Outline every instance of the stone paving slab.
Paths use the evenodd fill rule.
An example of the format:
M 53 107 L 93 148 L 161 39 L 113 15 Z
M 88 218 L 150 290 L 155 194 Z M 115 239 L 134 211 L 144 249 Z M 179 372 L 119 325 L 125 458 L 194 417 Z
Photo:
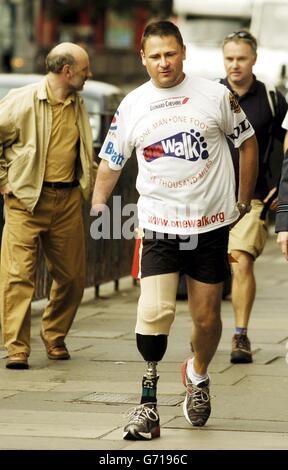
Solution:
M 79 392 L 56 392 L 52 391 L 10 391 L 0 392 L 0 409 L 23 409 L 23 405 L 27 409 L 31 410 L 42 409 L 48 411 L 58 410 L 59 411 L 71 411 L 71 403 L 79 398 Z M 82 411 L 88 411 L 91 407 L 87 409 L 84 407 L 78 407 Z M 6 398 L 5 400 L 1 400 L 1 398 Z
M 90 338 L 113 338 L 111 339 L 119 338 L 123 336 L 128 333 L 128 331 L 126 332 L 122 330 L 104 329 L 100 329 L 96 327 L 94 331 L 88 330 L 73 330 L 69 335 L 70 339 L 71 337 Z
M 84 350 L 91 347 L 95 347 L 96 341 L 96 339 L 92 338 L 88 338 L 74 337 L 69 335 L 69 337 L 66 342 L 68 349 L 72 352 L 76 352 Z
M 135 361 L 139 362 L 142 358 L 136 347 L 135 342 L 127 341 L 120 338 L 115 341 L 111 340 L 98 339 L 96 345 L 89 349 L 90 358 L 94 358 L 96 361 L 100 351 L 101 353 L 101 359 L 109 361 L 121 361 L 129 359 L 129 361 Z
M 115 361 L 100 360 L 90 359 L 88 355 L 89 351 L 85 355 L 78 356 L 73 356 L 73 360 L 59 363 L 55 361 L 51 361 L 47 368 L 56 374 L 65 374 L 62 378 L 62 382 L 68 379 L 90 381 L 110 379 L 125 383 L 126 379 L 139 381 L 145 371 L 145 363 L 142 361 L 128 361 L 127 359 Z M 209 372 L 216 374 L 225 374 L 224 381 L 238 381 L 239 377 L 243 375 L 242 372 L 227 361 L 223 362 L 215 358 L 212 363 Z M 163 361 L 158 366 L 157 370 L 161 376 L 161 380 L 169 379 L 169 375 L 174 374 L 175 381 L 181 381 L 181 362 L 171 362 Z
M 43 368 L 35 369 L 31 368 L 27 370 L 18 370 L 0 369 L 0 383 L 2 386 L 4 381 L 6 385 L 9 383 L 16 383 L 19 381 L 19 377 L 24 381 L 34 382 L 43 381 L 44 378 L 46 382 L 63 382 L 63 377 L 62 373 L 56 370 L 52 370 L 47 367 L 41 367 Z
M 272 381 L 266 376 L 257 376 L 249 375 L 232 388 L 228 386 L 224 386 L 213 384 L 211 386 L 211 392 L 215 397 L 212 402 L 213 412 L 213 417 L 218 418 L 248 419 L 270 421 L 287 421 L 287 433 L 288 431 L 288 407 L 284 405 L 288 395 L 288 377 L 273 377 Z M 256 389 L 259 393 L 254 393 Z
M 287 376 L 287 365 L 283 358 L 279 358 L 271 363 L 267 364 L 239 364 L 231 367 L 237 369 L 241 373 L 243 373 L 246 377 L 251 375 L 256 376 L 261 376 L 265 377 L 268 382 L 272 380 L 278 381 L 280 377 L 280 380 L 283 376 Z
M 26 381 L 19 379 L 17 381 L 13 382 L 5 383 L 7 384 L 0 383 L 0 389 L 5 390 L 7 389 L 17 391 L 47 391 L 55 389 L 59 384 L 60 383 L 54 382 L 47 382 L 43 379 L 42 383 L 41 381 L 37 381 L 31 382 L 28 380 Z
M 263 364 L 267 365 L 273 363 L 271 362 L 275 362 L 279 357 L 279 354 L 278 354 L 273 351 L 263 350 L 265 349 L 258 348 L 258 349 L 253 356 L 253 363 L 256 364 Z
M 176 429 L 168 429 L 163 427 L 160 439 L 155 439 L 149 442 L 149 452 L 155 450 L 170 450 L 174 449 L 181 450 L 234 450 L 238 449 L 253 450 L 286 450 L 288 447 L 288 438 L 287 433 L 240 432 L 222 431 L 210 431 L 204 428 L 200 429 L 192 429 L 188 430 Z M 134 442 L 127 441 L 128 445 L 124 448 L 127 450 L 143 450 L 147 451 L 147 443 L 140 441 Z M 121 439 L 122 430 L 118 429 L 103 438 L 107 441 L 107 448 L 110 442 Z M 191 460 L 191 465 L 194 463 Z
M 100 413 L 66 412 L 61 412 L 61 421 L 57 418 L 59 412 L 48 411 L 14 410 L 5 410 L 1 409 L 0 435 L 11 435 L 15 434 L 15 426 L 17 426 L 17 435 L 31 436 L 56 437 L 86 438 L 90 439 L 102 436 L 111 431 L 111 428 L 116 427 L 123 423 L 123 418 L 118 415 L 105 413 L 105 415 Z
M 14 390 L 7 390 L 5 389 L 4 391 L 0 391 L 0 404 L 2 399 L 7 399 L 5 398 L 16 396 L 18 392 Z
M 209 372 L 210 378 L 211 378 L 211 382 L 215 385 L 227 385 L 231 386 L 237 384 L 242 380 L 247 376 L 242 372 L 242 373 L 238 370 L 228 370 L 221 374 L 215 374 L 211 372 Z
M 60 413 L 64 412 L 83 413 L 92 413 L 96 416 L 98 414 L 102 416 L 103 414 L 118 415 L 122 423 L 124 423 L 128 412 L 130 410 L 135 406 L 130 403 L 121 404 L 117 403 L 83 402 L 77 399 L 83 397 L 83 393 L 52 393 L 51 396 L 45 392 L 30 393 L 26 392 L 18 392 L 22 395 L 16 398 L 16 395 L 10 397 L 0 401 L 0 419 L 1 417 L 1 409 L 9 410 L 30 411 L 56 412 Z M 159 407 L 161 411 L 161 419 L 168 416 L 170 420 L 179 417 L 183 418 L 182 403 L 175 406 L 170 406 L 162 405 Z M 181 397 L 182 401 L 185 397 Z
M 41 418 L 38 411 L 38 416 L 39 420 L 35 423 L 26 422 L 28 423 L 0 423 L 0 436 L 3 435 L 7 436 L 15 434 L 15 427 L 17 427 L 17 435 L 24 436 L 33 436 L 37 437 L 42 436 L 47 438 L 54 437 L 78 438 L 89 439 L 94 439 L 99 438 L 111 431 L 111 425 L 103 426 L 99 428 L 98 424 L 91 423 L 89 426 L 87 423 L 83 425 L 75 423 L 75 417 L 74 419 L 74 423 L 62 423 L 57 422 L 49 424 L 40 422 Z M 96 417 L 95 420 L 97 422 Z
M 251 346 L 251 349 L 255 355 L 256 351 L 259 357 L 259 352 L 273 354 L 278 358 L 281 357 L 285 357 L 288 351 L 286 347 L 286 338 L 283 342 L 275 344 L 276 343 L 267 343 L 253 342 Z M 231 344 L 230 340 L 228 344 L 225 340 L 222 340 L 220 345 L 219 346 L 219 351 L 225 352 L 229 354 L 229 359 L 230 361 Z
M 57 438 L 49 436 L 49 438 L 36 436 L 18 436 L 17 434 L 8 436 L 2 434 L 0 437 L 1 442 L 0 447 L 1 450 L 49 450 L 69 450 L 67 451 L 84 450 L 90 451 L 97 450 L 107 450 L 107 441 L 102 441 L 98 439 L 90 438 L 81 439 L 73 437 L 72 438 L 66 437 L 63 438 L 58 436 Z M 123 449 L 126 445 L 126 442 L 122 440 L 118 440 L 109 442 L 109 450 L 114 451 Z M 73 454 L 70 455 L 73 459 Z M 30 454 L 30 459 L 33 458 Z
M 139 393 L 126 393 L 122 392 L 120 393 L 112 391 L 113 392 L 99 392 L 97 391 L 80 397 L 76 402 L 95 403 L 104 403 L 109 405 L 115 403 L 121 405 L 126 404 L 130 404 L 135 406 L 139 404 Z M 178 394 L 168 394 L 160 393 L 157 400 L 158 406 L 179 406 L 183 401 L 185 397 Z
M 276 421 L 253 420 L 229 419 L 223 419 L 215 418 L 211 417 L 205 426 L 205 431 L 217 430 L 224 431 L 238 431 L 236 432 L 244 431 L 248 432 L 277 433 L 288 433 L 288 425 L 287 421 Z M 191 425 L 187 422 L 183 416 L 173 418 L 170 422 L 165 425 L 166 428 L 180 429 L 191 429 Z
M 114 381 L 109 381 L 107 386 L 107 381 L 103 377 L 102 381 L 98 380 L 93 382 L 94 381 L 78 381 L 68 380 L 64 383 L 55 385 L 54 383 L 53 391 L 60 392 L 74 391 L 94 393 L 95 392 L 107 392 L 114 391 L 118 393 L 127 393 L 127 389 L 131 393 L 140 394 L 140 380 L 121 382 L 117 381 L 117 377 Z M 185 390 L 182 383 L 178 380 L 174 382 L 173 380 L 169 381 L 165 380 L 164 376 L 158 384 L 158 390 L 159 394 L 166 394 L 168 389 L 170 394 L 182 394 Z M 141 378 L 142 381 L 142 375 Z
M 260 329 L 259 326 L 254 329 L 253 326 L 253 322 L 251 319 L 251 332 L 250 336 L 252 342 L 258 342 L 271 344 L 269 343 L 276 343 L 276 344 L 284 341 L 287 337 L 287 330 L 288 329 L 284 329 L 284 324 L 282 329 L 275 329 L 275 326 L 272 330 L 271 325 L 266 327 L 268 328 L 266 329 Z M 262 322 L 261 325 L 262 327 Z M 287 324 L 286 327 L 287 328 Z

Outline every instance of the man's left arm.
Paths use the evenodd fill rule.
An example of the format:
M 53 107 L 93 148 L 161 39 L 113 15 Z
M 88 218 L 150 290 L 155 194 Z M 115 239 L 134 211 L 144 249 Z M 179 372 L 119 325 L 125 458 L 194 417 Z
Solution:
M 249 209 L 245 211 L 245 206 L 249 206 L 255 188 L 258 171 L 258 147 L 257 140 L 255 136 L 255 132 L 234 95 L 223 85 L 218 85 L 222 87 L 223 94 L 220 105 L 221 115 L 221 127 L 225 134 L 239 152 L 239 175 L 238 208 L 242 217 Z

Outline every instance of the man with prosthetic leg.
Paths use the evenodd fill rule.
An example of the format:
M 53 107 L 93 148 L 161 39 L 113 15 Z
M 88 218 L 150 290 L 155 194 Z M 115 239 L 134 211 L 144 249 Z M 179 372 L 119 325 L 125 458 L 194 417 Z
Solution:
M 175 317 L 177 291 L 180 271 L 186 275 L 189 309 L 193 322 L 192 340 L 195 356 L 186 360 L 182 367 L 182 380 L 187 392 L 183 406 L 184 416 L 192 426 L 203 426 L 211 414 L 208 368 L 218 346 L 222 329 L 220 311 L 223 282 L 229 273 L 227 249 L 230 226 L 245 214 L 244 206 L 249 205 L 257 174 L 258 151 L 253 129 L 243 112 L 224 85 L 196 77 L 190 78 L 183 73 L 183 61 L 185 57 L 185 48 L 179 29 L 170 21 L 156 21 L 147 25 L 142 36 L 141 59 L 151 79 L 128 94 L 120 104 L 99 154 L 102 160 L 99 166 L 93 195 L 91 214 L 97 215 L 106 210 L 106 203 L 116 184 L 123 168 L 135 148 L 139 168 L 136 186 L 140 196 L 137 204 L 139 225 L 143 232 L 140 261 L 140 277 L 141 293 L 139 298 L 135 331 L 137 347 L 147 365 L 143 375 L 141 402 L 129 414 L 123 437 L 130 440 L 151 439 L 160 436 L 160 422 L 157 407 L 157 366 L 166 352 L 168 336 Z M 237 206 L 234 172 L 226 136 L 239 148 L 240 162 L 240 180 Z

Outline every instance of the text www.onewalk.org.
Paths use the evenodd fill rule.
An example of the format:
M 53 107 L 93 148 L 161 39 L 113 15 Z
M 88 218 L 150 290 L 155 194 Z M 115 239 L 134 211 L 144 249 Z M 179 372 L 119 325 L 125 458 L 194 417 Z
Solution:
M 215 214 L 210 216 L 203 216 L 200 218 L 190 219 L 178 220 L 165 218 L 154 216 L 148 216 L 148 222 L 153 225 L 158 226 L 164 227 L 183 228 L 187 228 L 191 227 L 192 228 L 203 227 L 217 222 L 221 222 L 221 223 L 225 221 L 225 217 L 224 212 L 219 212 Z

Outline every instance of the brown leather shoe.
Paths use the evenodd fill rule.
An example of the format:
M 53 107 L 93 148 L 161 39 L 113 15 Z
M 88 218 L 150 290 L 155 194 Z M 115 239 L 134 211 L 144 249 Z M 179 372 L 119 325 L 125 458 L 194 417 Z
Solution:
M 66 360 L 70 359 L 70 355 L 66 346 L 64 342 L 60 345 L 55 345 L 48 343 L 43 334 L 41 330 L 40 335 L 40 336 L 45 346 L 48 358 L 54 360 Z
M 6 363 L 6 368 L 11 369 L 28 369 L 29 367 L 28 361 L 28 357 L 27 353 L 21 352 L 22 353 L 17 353 L 9 355 L 8 359 Z

